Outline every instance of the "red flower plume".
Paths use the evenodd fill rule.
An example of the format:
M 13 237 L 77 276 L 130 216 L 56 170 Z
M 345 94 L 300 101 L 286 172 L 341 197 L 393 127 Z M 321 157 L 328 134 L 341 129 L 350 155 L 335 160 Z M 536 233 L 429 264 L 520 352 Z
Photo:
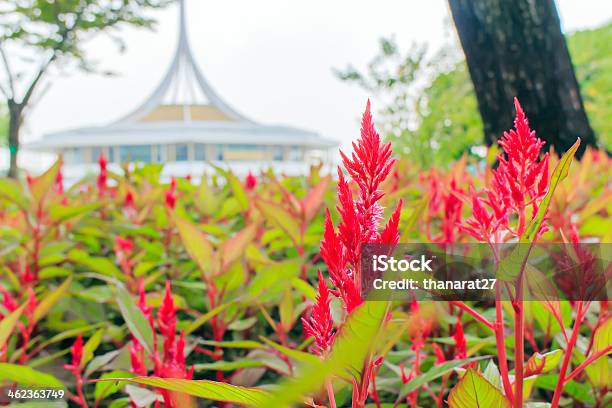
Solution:
M 318 348 L 318 353 L 322 354 L 331 347 L 334 337 L 333 323 L 329 306 L 331 299 L 329 296 L 329 290 L 323 277 L 319 269 L 318 274 L 319 283 L 315 306 L 312 307 L 311 316 L 307 319 L 302 317 L 302 321 L 306 335 L 315 337 L 315 342 Z
M 248 190 L 252 190 L 256 187 L 257 183 L 257 178 L 253 175 L 251 171 L 249 171 L 245 179 L 245 188 Z

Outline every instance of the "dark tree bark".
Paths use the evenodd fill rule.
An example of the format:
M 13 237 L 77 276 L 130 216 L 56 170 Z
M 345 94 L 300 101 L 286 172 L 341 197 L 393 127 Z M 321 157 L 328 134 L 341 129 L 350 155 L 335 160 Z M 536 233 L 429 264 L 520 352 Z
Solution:
M 596 145 L 595 135 L 589 124 L 566 43 L 561 30 L 559 17 L 553 0 L 449 0 L 450 8 L 465 55 L 471 78 L 473 82 L 484 126 L 485 140 L 488 145 L 495 143 L 505 130 L 511 127 L 514 114 L 513 97 L 518 98 L 529 119 L 531 128 L 557 152 L 565 152 L 580 136 L 583 142 L 578 153 L 579 158 L 587 145 Z

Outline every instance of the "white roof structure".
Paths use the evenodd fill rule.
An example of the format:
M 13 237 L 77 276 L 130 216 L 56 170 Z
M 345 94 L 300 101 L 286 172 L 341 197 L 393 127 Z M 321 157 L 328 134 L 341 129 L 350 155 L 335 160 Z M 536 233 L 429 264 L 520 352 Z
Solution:
M 118 149 L 122 146 L 147 145 L 172 145 L 177 143 L 215 145 L 219 144 L 228 145 L 271 146 L 278 149 L 293 147 L 298 148 L 306 152 L 315 150 L 328 152 L 330 148 L 337 146 L 338 142 L 320 137 L 317 133 L 286 126 L 260 124 L 244 116 L 229 105 L 216 93 L 202 73 L 195 60 L 188 39 L 186 25 L 185 0 L 179 0 L 179 29 L 178 44 L 170 66 L 158 86 L 144 102 L 133 111 L 113 123 L 104 126 L 80 128 L 48 134 L 41 140 L 31 143 L 27 147 L 35 151 L 62 152 L 77 148 Z M 229 157 L 224 161 L 232 161 Z

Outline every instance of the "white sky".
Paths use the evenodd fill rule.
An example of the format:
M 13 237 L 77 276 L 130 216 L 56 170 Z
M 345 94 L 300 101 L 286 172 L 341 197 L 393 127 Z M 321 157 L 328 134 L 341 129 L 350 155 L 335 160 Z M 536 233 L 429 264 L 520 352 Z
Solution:
M 216 90 L 228 103 L 247 116 L 264 123 L 279 123 L 315 130 L 324 136 L 341 141 L 344 146 L 358 135 L 358 118 L 364 107 L 368 95 L 353 84 L 342 83 L 333 75 L 332 68 L 344 68 L 350 63 L 361 69 L 378 52 L 378 38 L 394 34 L 401 48 L 406 49 L 413 41 L 429 43 L 431 49 L 437 49 L 455 35 L 451 26 L 447 3 L 443 0 L 418 1 L 402 0 L 316 0 L 304 1 L 270 0 L 187 0 L 188 27 L 192 49 L 205 75 Z M 159 23 L 155 31 L 125 29 L 120 33 L 127 45 L 127 52 L 120 54 L 113 42 L 102 37 L 92 40 L 86 47 L 89 55 L 100 62 L 100 67 L 111 69 L 120 75 L 111 78 L 80 73 L 56 79 L 31 114 L 25 128 L 24 140 L 33 140 L 47 132 L 75 127 L 105 124 L 123 115 L 138 105 L 155 87 L 167 68 L 175 48 L 177 29 L 177 10 L 174 6 L 154 14 Z M 612 18 L 612 9 L 608 0 L 560 0 L 558 4 L 564 28 L 568 31 L 597 26 Z

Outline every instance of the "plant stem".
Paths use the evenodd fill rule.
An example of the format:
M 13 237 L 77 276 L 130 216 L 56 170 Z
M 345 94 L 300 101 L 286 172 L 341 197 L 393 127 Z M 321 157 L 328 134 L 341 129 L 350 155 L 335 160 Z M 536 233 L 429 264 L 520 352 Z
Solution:
M 564 380 L 565 383 L 571 380 L 579 374 L 588 366 L 596 360 L 612 351 L 612 346 L 609 346 L 604 349 L 594 353 L 590 356 L 581 364 L 568 375 Z
M 498 352 L 499 366 L 500 372 L 505 393 L 510 400 L 513 400 L 512 386 L 509 380 L 509 374 L 506 355 L 504 331 L 504 325 L 502 307 L 500 297 L 501 299 L 501 290 L 499 286 L 496 286 L 496 320 L 494 326 L 496 341 L 496 347 Z
M 524 358 L 524 306 L 521 294 L 517 294 L 518 298 L 515 304 L 515 380 L 514 403 L 515 408 L 522 408 L 523 404 L 523 390 Z
M 579 301 L 576 317 L 569 342 L 567 344 L 564 357 L 551 404 L 551 408 L 558 408 L 559 402 L 566 380 L 565 375 L 571 360 L 572 352 L 578 338 L 579 330 L 583 317 L 582 309 L 583 305 L 581 301 Z
M 478 312 L 470 307 L 468 305 L 461 301 L 450 301 L 450 303 L 458 307 L 463 310 L 492 330 L 495 330 L 494 325 L 493 323 L 492 323 Z
M 336 408 L 336 404 L 335 397 L 332 384 L 330 380 L 329 379 L 326 381 L 326 385 L 328 396 L 329 401 L 330 405 L 330 408 Z

